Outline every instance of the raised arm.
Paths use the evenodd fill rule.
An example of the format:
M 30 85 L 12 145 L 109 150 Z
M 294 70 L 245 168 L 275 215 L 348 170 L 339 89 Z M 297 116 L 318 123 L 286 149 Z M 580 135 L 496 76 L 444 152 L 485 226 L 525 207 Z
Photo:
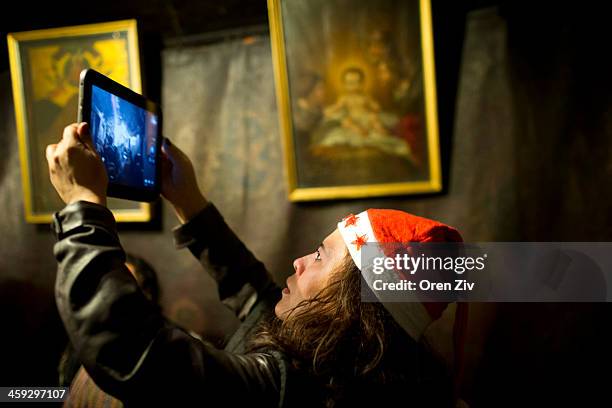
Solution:
M 250 284 L 259 294 L 269 292 L 276 287 L 264 264 L 258 260 L 254 256 L 228 226 L 219 212 L 212 203 L 208 203 L 205 208 L 188 222 L 178 227 L 174 231 L 175 244 L 179 248 L 187 247 L 218 283 L 219 296 L 222 300 L 237 293 L 246 284 Z
M 263 264 L 257 260 L 228 226 L 217 209 L 204 198 L 197 184 L 195 173 L 191 161 L 180 149 L 165 139 L 162 149 L 162 194 L 173 206 L 182 225 L 174 230 L 175 243 L 178 248 L 188 248 L 217 282 L 220 299 L 223 300 L 238 295 L 247 283 L 255 290 L 260 298 L 266 296 L 280 296 L 280 292 Z

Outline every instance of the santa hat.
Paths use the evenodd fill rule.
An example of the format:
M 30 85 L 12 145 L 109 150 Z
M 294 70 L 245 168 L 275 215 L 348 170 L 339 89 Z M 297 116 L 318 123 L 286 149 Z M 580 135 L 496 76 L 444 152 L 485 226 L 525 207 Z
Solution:
M 413 215 L 402 211 L 386 209 L 369 209 L 356 215 L 351 214 L 338 223 L 338 228 L 353 260 L 356 265 L 363 273 L 361 250 L 366 243 L 384 243 L 435 242 L 462 242 L 462 237 L 456 229 L 436 221 Z M 419 340 L 427 327 L 435 320 L 439 318 L 448 304 L 439 302 L 383 302 L 384 306 L 394 319 L 412 338 Z

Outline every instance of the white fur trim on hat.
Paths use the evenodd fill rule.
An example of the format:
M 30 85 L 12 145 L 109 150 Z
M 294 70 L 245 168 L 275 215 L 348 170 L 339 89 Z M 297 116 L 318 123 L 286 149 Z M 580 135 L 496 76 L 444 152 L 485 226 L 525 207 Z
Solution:
M 338 223 L 338 228 L 346 245 L 353 260 L 357 267 L 361 270 L 361 246 L 367 242 L 378 242 L 374 234 L 367 211 L 364 211 L 356 215 L 351 214 Z
M 366 243 L 379 243 L 374 234 L 367 210 L 355 215 L 351 214 L 338 223 L 338 228 L 352 258 L 355 264 L 361 272 L 366 282 L 371 282 L 371 276 L 365 276 L 371 274 L 370 267 L 367 272 L 362 269 L 362 246 Z M 418 340 L 432 321 L 431 317 L 423 305 L 417 300 L 409 302 L 384 302 L 377 296 L 378 299 L 384 306 L 398 324 L 413 338 Z M 378 293 L 373 291 L 375 295 Z

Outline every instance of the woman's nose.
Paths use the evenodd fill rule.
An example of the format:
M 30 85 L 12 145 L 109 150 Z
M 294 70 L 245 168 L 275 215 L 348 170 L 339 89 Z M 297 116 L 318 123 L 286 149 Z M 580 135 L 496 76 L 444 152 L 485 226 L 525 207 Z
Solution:
M 298 277 L 303 273 L 305 269 L 304 258 L 304 257 L 296 259 L 295 259 L 293 263 L 294 268 Z

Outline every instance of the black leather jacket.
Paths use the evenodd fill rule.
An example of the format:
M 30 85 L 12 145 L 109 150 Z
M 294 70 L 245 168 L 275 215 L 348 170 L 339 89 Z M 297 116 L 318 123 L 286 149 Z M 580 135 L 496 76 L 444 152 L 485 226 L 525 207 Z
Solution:
M 156 306 L 145 297 L 125 265 L 125 254 L 120 244 L 113 215 L 106 207 L 81 201 L 67 206 L 54 216 L 53 228 L 58 240 L 54 247 L 54 253 L 59 264 L 55 288 L 57 306 L 71 341 L 88 373 L 103 390 L 121 400 L 128 406 L 237 406 L 241 404 L 269 407 L 286 405 L 287 365 L 285 357 L 277 351 L 240 354 L 218 349 L 208 342 L 198 340 L 164 318 Z M 264 267 L 232 232 L 214 206 L 210 204 L 190 222 L 174 230 L 177 247 L 188 247 L 218 282 L 221 299 L 231 296 L 248 283 L 258 292 L 258 303 L 235 337 L 244 338 L 246 332 L 256 325 L 259 318 L 269 312 L 281 294 Z M 234 339 L 228 343 L 234 351 L 243 351 L 243 345 Z

